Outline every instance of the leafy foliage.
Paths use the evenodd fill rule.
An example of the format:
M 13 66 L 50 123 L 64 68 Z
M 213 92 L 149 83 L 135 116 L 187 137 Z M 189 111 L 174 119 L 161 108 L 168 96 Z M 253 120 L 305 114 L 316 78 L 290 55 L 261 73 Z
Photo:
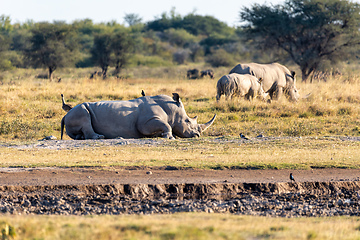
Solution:
M 117 75 L 124 66 L 128 63 L 130 56 L 129 54 L 131 53 L 133 47 L 133 43 L 131 37 L 124 31 L 119 32 L 119 31 L 115 33 L 114 33 L 112 37 L 111 43 L 111 47 L 114 54 L 115 70 L 115 74 Z
M 161 18 L 157 19 L 158 20 L 151 21 L 146 24 L 146 30 L 160 31 L 162 32 L 168 29 L 183 29 L 192 34 L 196 36 L 201 35 L 209 36 L 215 32 L 222 35 L 226 35 L 234 33 L 233 29 L 226 25 L 225 23 L 221 22 L 213 17 L 209 16 L 203 16 L 192 14 L 190 14 L 182 18 L 180 15 L 176 15 L 173 11 L 170 17 L 165 13 L 162 14 Z
M 10 42 L 9 32 L 11 31 L 12 27 L 10 23 L 10 18 L 5 16 L 6 15 L 1 15 L 0 18 L 0 70 L 6 70 L 11 68 L 11 62 L 8 62 L 10 61 L 6 59 L 6 51 L 9 49 L 11 41 Z
M 233 66 L 235 63 L 235 61 L 232 55 L 224 50 L 225 49 L 219 49 L 212 52 L 214 53 L 210 55 L 206 58 L 206 62 L 210 64 L 210 65 L 214 67 L 227 66 Z
M 241 19 L 249 24 L 244 27 L 249 38 L 256 41 L 258 45 L 264 48 L 272 48 L 276 46 L 286 51 L 293 61 L 300 66 L 304 82 L 316 70 L 321 62 L 326 59 L 335 62 L 342 60 L 348 56 L 348 52 L 350 48 L 360 43 L 360 36 L 358 31 L 360 16 L 360 5 L 349 1 L 331 0 L 319 1 L 321 0 L 289 0 L 283 5 L 269 6 L 256 4 L 250 8 L 245 7 L 240 13 Z
M 68 44 L 70 39 L 70 34 L 72 33 L 72 29 L 67 24 L 60 22 L 52 24 L 46 23 L 39 23 L 34 26 L 31 30 L 32 36 L 31 34 L 30 41 L 31 45 L 30 48 L 25 50 L 24 53 L 27 58 L 30 62 L 33 67 L 46 67 L 49 72 L 49 78 L 51 81 L 53 72 L 59 67 L 62 67 L 71 65 L 72 56 L 72 52 L 74 45 Z
M 90 19 L 77 20 L 70 24 L 64 22 L 42 23 L 27 22 L 22 24 L 18 23 L 12 25 L 9 17 L 2 15 L 0 19 L 0 68 L 5 71 L 13 68 L 46 67 L 51 77 L 54 70 L 60 67 L 73 66 L 80 68 L 100 66 L 105 77 L 109 68 L 114 66 L 117 77 L 125 66 L 148 66 L 201 65 L 224 66 L 228 67 L 239 62 L 281 62 L 285 64 L 291 61 L 299 65 L 304 81 L 316 71 L 326 71 L 340 61 L 358 61 L 352 53 L 358 51 L 356 45 L 359 41 L 359 30 L 357 26 L 359 18 L 359 5 L 348 1 L 332 0 L 321 1 L 317 0 L 288 1 L 283 5 L 270 6 L 256 4 L 251 7 L 242 9 L 241 18 L 248 24 L 240 28 L 230 27 L 211 16 L 203 16 L 193 13 L 183 16 L 177 14 L 174 8 L 168 13 L 164 13 L 152 21 L 143 24 L 141 17 L 135 14 L 126 14 L 125 19 L 127 27 L 114 21 L 96 24 Z
M 92 56 L 92 58 L 95 64 L 100 66 L 102 70 L 103 78 L 106 78 L 107 71 L 109 66 L 111 63 L 111 34 L 112 33 L 106 32 L 102 33 L 100 33 L 95 35 L 94 40 L 94 44 L 91 52 Z

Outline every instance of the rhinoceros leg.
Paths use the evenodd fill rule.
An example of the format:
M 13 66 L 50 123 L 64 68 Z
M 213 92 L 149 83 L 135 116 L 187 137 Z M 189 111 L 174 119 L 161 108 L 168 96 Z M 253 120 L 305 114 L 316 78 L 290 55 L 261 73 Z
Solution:
M 145 122 L 147 123 L 141 124 L 141 122 L 138 126 L 138 129 L 140 133 L 146 136 L 162 136 L 163 138 L 174 139 L 173 135 L 172 134 L 172 129 L 170 125 L 160 119 L 156 118 L 154 118 L 152 119 Z
M 225 91 L 225 96 L 226 100 L 231 100 L 234 93 L 232 92 L 234 91 L 227 91 L 226 93 Z
M 219 101 L 221 97 L 224 93 L 225 92 L 223 92 L 219 89 L 217 89 L 216 101 Z
M 279 100 L 281 97 L 283 92 L 283 88 L 281 87 L 277 87 L 277 89 L 276 89 L 274 98 L 275 100 Z
M 245 99 L 249 100 L 249 101 L 253 100 L 253 99 L 255 95 L 255 91 L 254 93 L 253 89 L 250 88 L 248 93 L 246 94 L 245 95 Z
M 86 124 L 85 122 L 82 128 L 83 136 L 80 136 L 82 140 L 83 139 L 103 139 L 106 137 L 103 135 L 97 134 L 93 129 L 91 124 L 91 120 L 89 120 Z M 79 136 L 78 134 L 77 138 Z M 89 117 L 90 119 L 90 116 Z
M 69 112 L 70 116 L 66 116 L 66 128 L 68 135 L 72 138 L 76 140 L 93 139 L 103 139 L 104 135 L 97 134 L 93 129 L 91 122 L 91 116 L 89 110 L 83 105 L 74 110 L 74 112 Z

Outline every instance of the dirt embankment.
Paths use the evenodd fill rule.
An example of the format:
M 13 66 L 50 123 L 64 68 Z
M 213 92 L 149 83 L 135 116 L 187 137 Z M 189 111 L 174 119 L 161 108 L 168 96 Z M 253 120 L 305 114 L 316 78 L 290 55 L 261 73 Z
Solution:
M 4 168 L 0 169 L 0 212 L 11 214 L 72 214 L 77 215 L 100 214 L 143 214 L 189 212 L 212 212 L 287 217 L 312 216 L 360 215 L 360 171 L 352 169 L 275 170 L 259 170 L 231 169 L 217 170 L 179 169 L 172 167 L 149 168 L 139 167 L 122 168 Z M 38 148 L 63 149 L 104 145 L 133 144 L 161 144 L 161 141 L 151 139 L 139 140 L 118 140 L 84 141 L 42 141 L 34 145 L 18 146 L 11 146 L 19 148 Z M 289 178 L 290 171 L 294 176 L 297 182 L 291 182 Z M 256 141 L 267 141 L 266 137 Z
M 227 213 L 253 215 L 290 217 L 307 216 L 332 216 L 345 215 L 350 216 L 359 215 L 360 201 L 359 191 L 360 187 L 360 182 L 351 182 L 281 183 L 246 183 L 178 184 L 120 184 L 98 185 L 76 185 L 38 186 L 4 186 L 0 187 L 2 193 L 0 197 L 0 212 L 11 214 L 45 214 L 68 215 L 111 214 L 115 215 L 122 214 L 147 214 L 189 212 Z
M 335 169 L 319 169 L 311 171 L 292 171 L 298 182 L 282 181 L 277 180 L 282 179 L 288 179 L 289 170 L 187 170 L 145 169 L 124 169 L 100 170 L 95 168 L 91 169 L 66 169 L 47 168 L 43 169 L 5 169 L 0 174 L 0 212 L 11 214 L 58 214 L 65 215 L 72 214 L 77 215 L 100 214 L 146 214 L 188 212 L 210 212 L 271 216 L 293 217 L 302 216 L 321 216 L 358 215 L 360 206 L 360 182 L 357 170 Z M 330 179 L 326 181 L 304 181 L 308 176 L 311 180 L 311 176 L 319 180 Z

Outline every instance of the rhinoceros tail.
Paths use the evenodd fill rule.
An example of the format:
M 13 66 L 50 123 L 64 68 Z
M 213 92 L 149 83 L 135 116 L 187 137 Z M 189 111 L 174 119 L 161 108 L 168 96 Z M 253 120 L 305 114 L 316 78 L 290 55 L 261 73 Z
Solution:
M 206 130 L 207 128 L 211 126 L 214 121 L 216 117 L 216 113 L 213 118 L 208 122 L 204 124 L 200 124 L 202 132 Z
M 63 139 L 63 135 L 65 123 L 64 124 L 65 118 L 65 116 L 64 116 L 61 121 L 61 141 Z

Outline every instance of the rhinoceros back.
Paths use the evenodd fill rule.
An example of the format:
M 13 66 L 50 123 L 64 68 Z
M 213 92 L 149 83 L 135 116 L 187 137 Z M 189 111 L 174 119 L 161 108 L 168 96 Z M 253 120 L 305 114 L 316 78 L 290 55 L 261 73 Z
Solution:
M 287 68 L 282 65 L 277 63 L 267 64 L 250 63 L 247 63 L 243 64 L 239 64 L 234 67 L 229 73 L 250 74 L 258 78 L 258 79 L 262 78 L 263 80 L 263 88 L 265 92 L 269 90 L 273 85 L 275 83 L 279 85 L 280 86 L 285 87 L 286 85 L 286 79 L 285 75 L 290 73 L 290 72 Z
M 138 117 L 139 113 L 139 106 L 142 102 L 137 99 L 127 101 L 106 101 L 90 103 L 83 103 L 84 106 L 88 111 L 91 118 L 91 123 L 94 130 L 97 133 L 105 136 L 105 138 L 114 138 L 118 137 L 131 138 L 138 138 L 140 133 L 136 130 L 136 121 Z

